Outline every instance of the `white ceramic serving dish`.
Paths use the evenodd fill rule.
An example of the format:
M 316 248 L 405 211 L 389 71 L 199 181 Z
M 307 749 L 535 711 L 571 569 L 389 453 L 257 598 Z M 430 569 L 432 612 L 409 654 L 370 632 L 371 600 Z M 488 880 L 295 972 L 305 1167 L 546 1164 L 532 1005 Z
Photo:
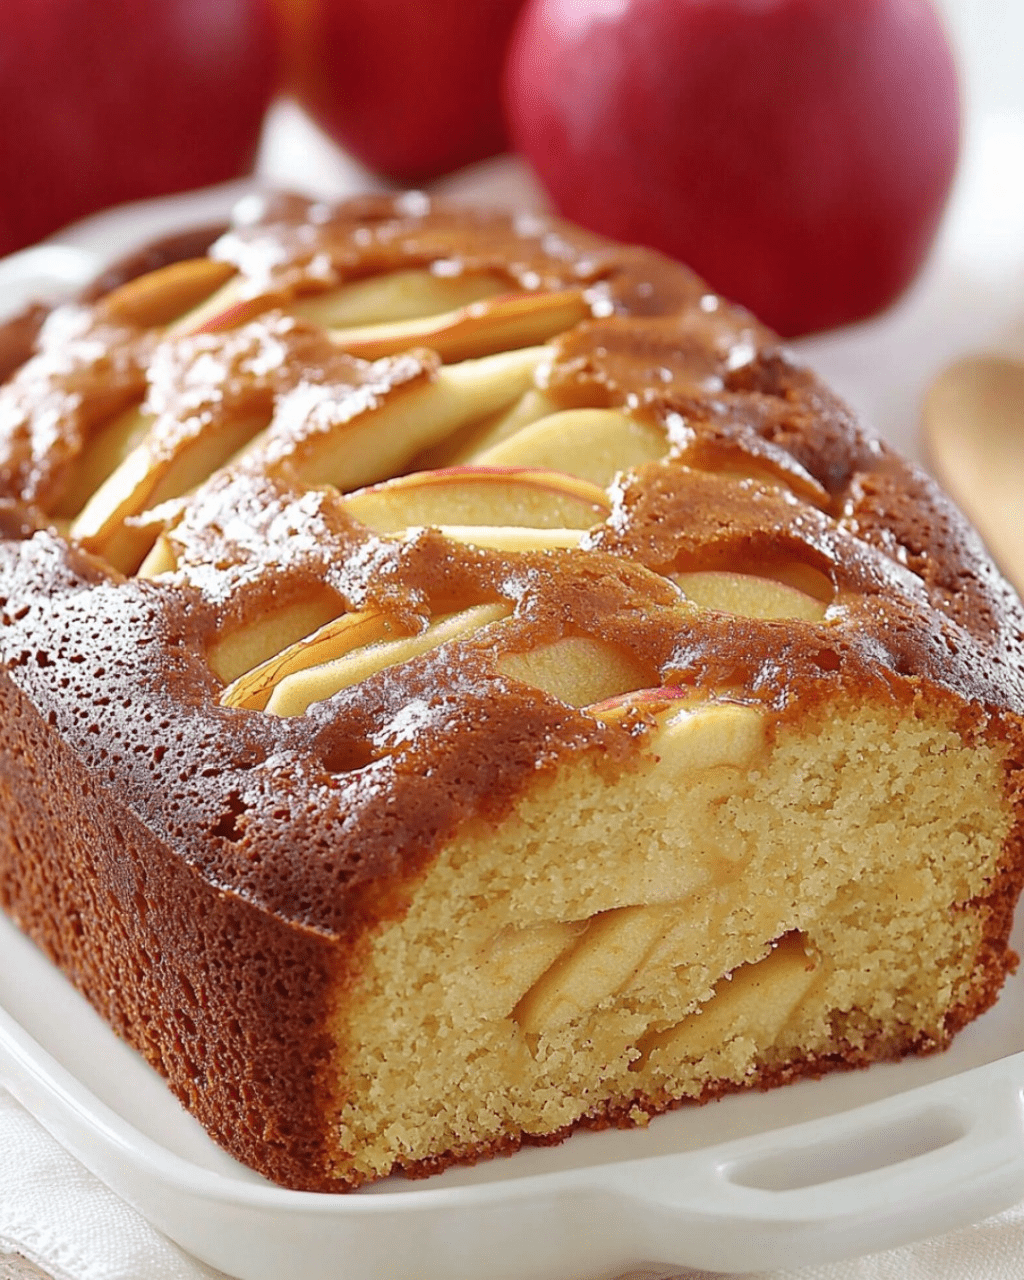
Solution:
M 972 1222 L 1024 1198 L 1024 975 L 1012 978 L 995 1008 L 964 1031 L 948 1052 L 678 1111 L 635 1131 L 577 1135 L 559 1147 L 530 1150 L 421 1182 L 392 1181 L 345 1198 L 280 1190 L 217 1149 L 140 1057 L 125 1047 L 33 945 L 0 916 L 0 1082 L 94 1173 L 185 1249 L 240 1280 L 576 1280 L 606 1280 L 644 1262 L 738 1271 L 807 1265 L 893 1246 Z M 942 359 L 990 334 L 1006 284 L 964 292 L 968 213 L 953 219 L 937 264 L 905 305 L 871 325 L 802 345 L 804 353 L 905 450 L 912 444 L 905 402 Z M 225 213 L 238 187 L 220 193 L 159 202 L 92 220 L 56 246 L 41 246 L 0 262 L 0 317 L 33 295 L 60 293 L 86 281 L 102 260 L 179 225 L 206 223 Z

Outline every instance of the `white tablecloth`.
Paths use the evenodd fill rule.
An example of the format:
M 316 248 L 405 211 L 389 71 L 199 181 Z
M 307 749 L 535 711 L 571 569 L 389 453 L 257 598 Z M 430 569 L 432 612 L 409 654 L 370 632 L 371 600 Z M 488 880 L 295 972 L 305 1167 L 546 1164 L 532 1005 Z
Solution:
M 97 1180 L 47 1134 L 10 1095 L 0 1089 L 0 1252 L 18 1252 L 43 1268 L 55 1280 L 209 1280 L 223 1275 L 185 1254 Z M 921 1244 L 842 1263 L 796 1271 L 755 1273 L 747 1280 L 1020 1280 L 1024 1275 L 1024 1209 L 1023 1205 L 976 1225 Z M 671 1270 L 631 1272 L 628 1280 L 660 1280 L 668 1276 L 686 1276 L 688 1280 L 714 1280 L 709 1272 Z

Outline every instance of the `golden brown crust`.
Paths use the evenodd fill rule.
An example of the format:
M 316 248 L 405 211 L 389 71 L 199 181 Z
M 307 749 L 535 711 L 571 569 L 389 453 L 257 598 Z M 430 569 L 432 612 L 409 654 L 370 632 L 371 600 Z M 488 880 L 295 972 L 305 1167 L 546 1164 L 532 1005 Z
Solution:
M 0 673 L 0 709 L 5 727 L 0 774 L 0 901 L 7 912 L 66 973 L 118 1033 L 163 1074 L 178 1097 L 239 1159 L 294 1187 L 322 1188 L 329 1154 L 320 1117 L 331 1104 L 328 1074 L 334 1044 L 325 1030 L 338 977 L 338 950 L 314 932 L 286 928 L 232 893 L 216 891 L 137 818 L 109 774 L 86 768 L 7 675 Z M 282 1087 L 291 1101 L 286 1111 L 279 1106 Z
M 320 1072 L 328 1046 L 307 1040 L 369 926 L 402 913 L 408 885 L 465 823 L 499 823 L 538 775 L 588 752 L 617 774 L 636 763 L 640 740 L 499 674 L 498 654 L 568 635 L 597 635 L 629 652 L 656 684 L 707 689 L 773 709 L 776 720 L 852 695 L 907 707 L 921 689 L 964 708 L 964 735 L 1001 734 L 1019 743 L 1024 700 L 1024 612 L 964 520 L 924 474 L 895 456 L 747 313 L 712 295 L 692 273 L 650 252 L 622 248 L 548 220 L 465 213 L 415 197 L 362 199 L 337 209 L 281 198 L 214 244 L 213 256 L 238 268 L 255 318 L 235 328 L 173 338 L 110 323 L 100 305 L 58 309 L 37 338 L 37 353 L 0 388 L 0 657 L 5 667 L 0 696 L 17 729 L 4 747 L 3 903 L 239 1156 L 292 1186 L 332 1186 L 321 1117 L 335 1105 Z M 559 406 L 621 407 L 663 429 L 671 453 L 617 483 L 610 519 L 587 534 L 582 550 L 504 555 L 458 544 L 429 529 L 402 540 L 374 535 L 351 519 L 336 491 L 303 482 L 304 447 L 328 422 L 437 379 L 439 359 L 423 351 L 369 364 L 336 350 L 319 329 L 282 312 L 295 298 L 390 269 L 441 264 L 444 273 L 496 272 L 518 289 L 581 289 L 591 316 L 553 342 L 545 393 Z M 429 653 L 285 719 L 222 706 L 206 652 L 217 636 L 295 598 L 324 583 L 347 609 L 376 608 L 409 631 L 452 609 L 505 600 L 515 610 L 498 648 L 465 646 L 459 670 Z M 168 514 L 178 565 L 157 584 L 126 577 L 48 527 L 96 426 L 145 397 L 157 424 L 152 450 L 168 455 L 213 421 L 270 420 L 262 452 L 214 475 Z M 824 622 L 764 621 L 687 607 L 667 575 L 704 568 L 772 572 L 795 565 L 818 576 L 832 605 Z M 1006 971 L 1011 906 L 1024 871 L 1017 843 L 998 886 L 977 908 L 989 922 L 976 985 L 948 1023 L 950 1033 L 990 1004 Z M 922 1048 L 907 1042 L 784 1065 L 758 1084 Z M 132 880 L 146 871 L 158 903 L 188 902 L 189 914 L 139 911 Z M 211 1006 L 188 1012 L 188 991 L 214 967 Z M 120 971 L 159 940 L 152 972 Z M 176 994 L 167 1023 L 156 973 Z M 1018 805 L 1022 759 L 1007 776 Z M 597 1112 L 586 1124 L 618 1123 L 619 1113 Z M 52 821 L 62 833 L 47 853 L 44 832 Z M 285 1133 L 279 1091 L 294 1101 Z M 413 1165 L 422 1173 L 469 1152 Z M 236 1018 L 226 1006 L 229 990 L 243 1002 Z

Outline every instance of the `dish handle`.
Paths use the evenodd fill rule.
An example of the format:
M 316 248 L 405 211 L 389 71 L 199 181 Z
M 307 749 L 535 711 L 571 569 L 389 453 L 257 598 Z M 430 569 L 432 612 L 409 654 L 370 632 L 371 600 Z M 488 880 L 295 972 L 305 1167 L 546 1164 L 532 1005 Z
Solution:
M 659 1240 L 658 1261 L 674 1262 L 680 1252 L 679 1227 L 684 1228 L 687 1264 L 739 1271 L 808 1265 L 902 1245 L 969 1224 L 1024 1197 L 1024 1054 L 1017 1054 L 968 1072 L 847 1112 L 701 1152 L 655 1158 L 614 1167 L 619 1192 L 627 1194 L 648 1235 L 647 1249 Z

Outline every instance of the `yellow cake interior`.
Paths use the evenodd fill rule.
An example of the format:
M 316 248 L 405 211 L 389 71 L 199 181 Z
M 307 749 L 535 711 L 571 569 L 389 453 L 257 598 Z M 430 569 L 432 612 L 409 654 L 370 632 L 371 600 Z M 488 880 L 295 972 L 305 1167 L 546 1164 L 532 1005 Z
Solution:
M 785 728 L 767 745 L 759 711 L 713 703 L 667 714 L 640 769 L 612 785 L 588 762 L 539 784 L 502 828 L 465 831 L 418 883 L 406 918 L 379 931 L 368 970 L 336 1028 L 344 1107 L 339 1138 L 360 1181 L 439 1152 L 469 1152 L 518 1132 L 543 1135 L 617 1107 L 635 1120 L 671 1101 L 746 1083 L 817 1055 L 897 1052 L 911 1045 L 943 1044 L 946 1014 L 966 997 L 984 921 L 962 907 L 984 891 L 995 870 L 1012 815 L 992 802 L 1002 771 L 998 747 L 965 748 L 950 724 L 926 710 L 897 718 L 881 708 L 847 707 L 814 724 Z

